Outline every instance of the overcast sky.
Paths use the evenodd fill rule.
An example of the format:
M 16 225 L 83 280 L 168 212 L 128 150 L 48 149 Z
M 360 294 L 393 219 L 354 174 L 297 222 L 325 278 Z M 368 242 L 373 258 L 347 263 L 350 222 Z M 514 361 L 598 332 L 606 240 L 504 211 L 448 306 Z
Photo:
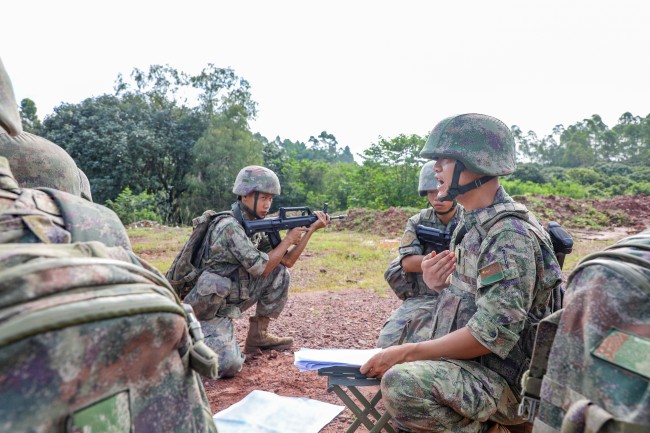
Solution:
M 82 1 L 20 0 L 3 4 L 0 31 L 0 56 L 12 79 L 17 101 L 27 97 L 35 101 L 41 119 L 63 102 L 76 104 L 86 98 L 111 92 L 118 73 L 128 75 L 134 67 L 146 69 L 153 64 L 166 64 L 193 75 L 210 63 L 230 68 L 250 82 L 253 98 L 259 105 L 259 115 L 250 128 L 267 137 L 305 141 L 324 130 L 336 136 L 340 145 L 349 145 L 355 155 L 382 137 L 391 138 L 403 133 L 425 135 L 442 117 L 471 111 L 492 115 L 508 123 L 546 136 L 556 124 L 569 125 L 598 113 L 610 128 L 626 110 L 641 116 L 650 114 L 650 2 L 621 0 L 471 1 L 362 1 L 358 0 L 298 1 L 146 1 L 140 0 Z

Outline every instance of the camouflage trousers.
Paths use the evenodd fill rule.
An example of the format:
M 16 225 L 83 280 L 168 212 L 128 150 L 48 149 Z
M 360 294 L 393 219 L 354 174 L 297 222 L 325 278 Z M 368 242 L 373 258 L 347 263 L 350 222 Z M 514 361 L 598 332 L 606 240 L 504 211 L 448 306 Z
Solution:
M 501 376 L 474 361 L 441 360 L 439 361 L 421 361 L 399 364 L 387 371 L 382 380 L 381 385 L 384 405 L 399 427 L 409 432 L 420 433 L 444 432 L 457 433 L 481 433 L 488 428 L 487 420 L 498 422 L 504 425 L 520 424 L 524 421 L 517 416 L 518 399 Z
M 398 309 L 394 311 L 384 325 L 377 340 L 377 347 L 384 348 L 399 344 L 403 333 L 406 332 L 405 337 L 403 342 L 409 342 L 413 343 L 430 340 L 432 335 L 433 329 L 434 315 L 437 303 L 438 296 L 421 295 L 407 298 Z
M 228 305 L 220 310 L 214 318 L 210 320 L 200 321 L 205 338 L 205 343 L 218 354 L 219 368 L 218 372 L 219 378 L 234 377 L 241 369 L 246 356 L 241 353 L 234 331 L 233 319 L 239 317 L 239 313 L 248 309 L 256 304 L 256 315 L 261 316 L 276 318 L 280 315 L 288 299 L 288 291 L 290 280 L 290 275 L 286 267 L 278 265 L 267 277 L 250 277 L 249 286 L 249 299 L 236 305 Z

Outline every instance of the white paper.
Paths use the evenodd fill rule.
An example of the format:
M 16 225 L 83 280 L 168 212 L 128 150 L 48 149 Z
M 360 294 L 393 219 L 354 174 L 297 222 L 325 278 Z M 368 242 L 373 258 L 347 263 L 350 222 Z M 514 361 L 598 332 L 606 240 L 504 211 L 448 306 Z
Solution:
M 317 433 L 343 410 L 345 406 L 339 406 L 307 398 L 279 396 L 270 392 L 254 390 L 243 399 L 213 416 L 219 433 Z
M 372 349 L 312 349 L 302 348 L 294 354 L 294 365 L 298 367 L 301 371 L 317 370 L 322 368 L 336 366 L 346 366 L 359 367 L 366 363 L 370 358 L 381 351 L 383 349 L 378 348 Z

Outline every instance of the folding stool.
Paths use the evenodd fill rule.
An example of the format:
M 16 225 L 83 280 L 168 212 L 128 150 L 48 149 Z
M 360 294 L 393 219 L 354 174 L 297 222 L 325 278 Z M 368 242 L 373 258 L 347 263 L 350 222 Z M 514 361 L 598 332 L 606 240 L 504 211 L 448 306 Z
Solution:
M 386 412 L 382 414 L 374 407 L 381 399 L 381 389 L 369 400 L 356 388 L 366 386 L 375 386 L 380 384 L 380 379 L 370 378 L 359 372 L 359 367 L 339 366 L 323 368 L 318 370 L 318 375 L 327 376 L 328 380 L 328 392 L 334 391 L 335 393 L 355 415 L 356 419 L 345 433 L 354 433 L 362 423 L 369 431 L 369 433 L 379 433 L 383 430 L 388 433 L 395 433 L 395 431 L 388 422 L 392 416 Z M 360 405 L 358 405 L 346 392 L 342 387 L 347 387 L 348 391 L 356 398 Z M 372 415 L 374 421 L 368 416 Z

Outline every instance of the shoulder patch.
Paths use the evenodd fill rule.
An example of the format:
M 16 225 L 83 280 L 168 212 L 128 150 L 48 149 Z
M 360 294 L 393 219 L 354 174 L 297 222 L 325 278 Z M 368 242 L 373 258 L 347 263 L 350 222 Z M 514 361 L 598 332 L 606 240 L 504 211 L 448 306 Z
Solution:
M 481 286 L 494 283 L 503 279 L 504 277 L 503 271 L 499 262 L 495 261 L 485 266 L 479 270 L 480 282 Z
M 592 351 L 593 356 L 594 356 L 619 367 L 635 373 L 647 379 L 650 379 L 650 362 L 648 362 L 648 354 L 650 354 L 650 339 L 617 329 L 612 329 L 609 333 Z

